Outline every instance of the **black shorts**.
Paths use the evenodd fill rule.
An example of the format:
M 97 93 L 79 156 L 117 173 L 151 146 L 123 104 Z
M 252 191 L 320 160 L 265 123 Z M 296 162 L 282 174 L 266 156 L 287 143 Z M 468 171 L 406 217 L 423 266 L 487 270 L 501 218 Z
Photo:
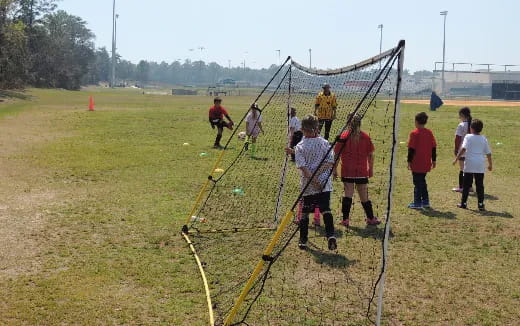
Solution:
M 369 182 L 368 178 L 367 177 L 361 178 L 349 178 L 343 177 L 341 178 L 342 182 L 348 183 L 359 184 L 368 184 Z
M 211 125 L 216 126 L 218 128 L 222 128 L 227 127 L 227 123 L 222 119 L 212 119 L 211 121 Z
M 303 196 L 303 204 L 302 213 L 310 213 L 314 212 L 314 206 L 318 206 L 322 214 L 330 211 L 330 192 L 321 192 L 313 195 Z

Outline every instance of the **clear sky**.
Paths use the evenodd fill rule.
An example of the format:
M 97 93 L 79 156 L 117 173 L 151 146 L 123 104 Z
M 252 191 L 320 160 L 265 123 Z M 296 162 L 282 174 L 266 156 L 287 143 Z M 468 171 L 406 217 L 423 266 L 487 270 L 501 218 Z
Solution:
M 118 21 L 118 52 L 126 59 L 136 63 L 140 59 L 171 62 L 180 59 L 214 61 L 226 67 L 230 60 L 233 67 L 245 60 L 247 66 L 254 68 L 266 67 L 278 61 L 277 49 L 281 50 L 282 60 L 290 54 L 294 60 L 306 65 L 309 61 L 309 48 L 312 48 L 312 65 L 321 68 L 333 68 L 348 65 L 379 53 L 379 24 L 383 24 L 383 50 L 395 46 L 399 39 L 406 39 L 405 68 L 413 71 L 425 69 L 432 70 L 434 61 L 442 61 L 442 45 L 443 17 L 438 13 L 448 9 L 446 39 L 446 62 L 459 62 L 510 64 L 520 64 L 520 0 L 439 0 L 435 1 L 413 0 L 374 0 L 370 1 L 338 0 L 319 1 L 301 0 L 219 0 L 186 0 L 116 0 L 116 12 L 120 15 Z M 112 17 L 112 0 L 61 0 L 58 7 L 86 20 L 90 29 L 96 34 L 96 46 L 111 49 Z M 196 48 L 201 47 L 206 48 L 201 51 Z

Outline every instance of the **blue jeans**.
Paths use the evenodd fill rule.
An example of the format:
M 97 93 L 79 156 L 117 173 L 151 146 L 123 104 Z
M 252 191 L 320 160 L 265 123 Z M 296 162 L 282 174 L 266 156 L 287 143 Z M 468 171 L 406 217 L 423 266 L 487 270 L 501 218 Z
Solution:
M 426 173 L 420 173 L 412 172 L 414 187 L 414 203 L 417 204 L 421 204 L 424 202 L 428 202 L 429 198 L 426 180 Z

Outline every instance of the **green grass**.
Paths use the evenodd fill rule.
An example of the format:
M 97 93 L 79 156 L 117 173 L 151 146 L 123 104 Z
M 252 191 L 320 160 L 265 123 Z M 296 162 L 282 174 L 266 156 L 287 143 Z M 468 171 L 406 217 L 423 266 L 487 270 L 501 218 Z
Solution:
M 14 206 L 29 194 L 43 199 L 23 212 L 28 216 L 39 214 L 42 224 L 37 230 L 30 229 L 31 222 L 17 228 L 16 241 L 33 244 L 35 251 L 13 260 L 19 268 L 0 264 L 0 324 L 18 325 L 93 324 L 136 324 L 205 325 L 207 321 L 202 283 L 189 249 L 178 234 L 193 200 L 218 153 L 210 148 L 213 138 L 206 116 L 211 100 L 207 97 L 144 95 L 140 93 L 92 89 L 88 92 L 30 90 L 31 100 L 18 99 L 0 103 L 0 137 L 3 124 L 29 120 L 35 125 L 32 130 L 20 122 L 19 134 L 23 141 L 15 148 L 3 149 L 4 168 L 23 168 L 23 173 L 0 186 L 0 194 L 13 193 L 12 202 L 0 201 L 0 206 Z M 453 135 L 457 122 L 457 107 L 445 107 L 431 114 L 428 124 L 438 139 L 438 167 L 427 176 L 433 210 L 418 212 L 405 209 L 412 195 L 411 176 L 405 165 L 406 145 L 400 144 L 394 199 L 393 236 L 390 245 L 390 262 L 385 295 L 385 323 L 389 325 L 512 325 L 520 323 L 517 308 L 520 303 L 518 257 L 520 232 L 517 220 L 520 206 L 516 198 L 516 182 L 520 181 L 518 162 L 520 158 L 520 108 L 472 107 L 473 117 L 484 120 L 484 132 L 492 147 L 495 171 L 486 174 L 487 213 L 476 212 L 476 200 L 472 196 L 469 202 L 470 210 L 462 211 L 454 207 L 460 198 L 449 191 L 456 183 L 458 171 L 451 165 Z M 402 105 L 399 141 L 405 141 L 413 125 L 413 115 L 428 108 L 422 105 Z M 254 97 L 224 97 L 224 104 L 237 120 Z M 89 94 L 95 95 L 96 112 L 87 112 Z M 37 131 L 42 137 L 37 142 L 26 134 Z M 5 218 L 18 218 L 15 210 Z M 209 156 L 199 157 L 200 152 L 207 152 Z M 36 262 L 36 268 L 24 268 Z

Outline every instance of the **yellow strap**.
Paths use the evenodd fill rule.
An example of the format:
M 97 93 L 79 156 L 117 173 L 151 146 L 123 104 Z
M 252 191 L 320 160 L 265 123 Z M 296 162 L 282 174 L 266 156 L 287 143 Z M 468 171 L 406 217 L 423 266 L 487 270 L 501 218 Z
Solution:
M 206 296 L 209 314 L 210 324 L 210 326 L 214 326 L 214 316 L 211 299 L 208 283 L 199 257 L 192 243 L 187 234 L 183 233 L 181 233 L 190 247 L 191 250 L 195 258 L 202 278 L 204 285 Z

